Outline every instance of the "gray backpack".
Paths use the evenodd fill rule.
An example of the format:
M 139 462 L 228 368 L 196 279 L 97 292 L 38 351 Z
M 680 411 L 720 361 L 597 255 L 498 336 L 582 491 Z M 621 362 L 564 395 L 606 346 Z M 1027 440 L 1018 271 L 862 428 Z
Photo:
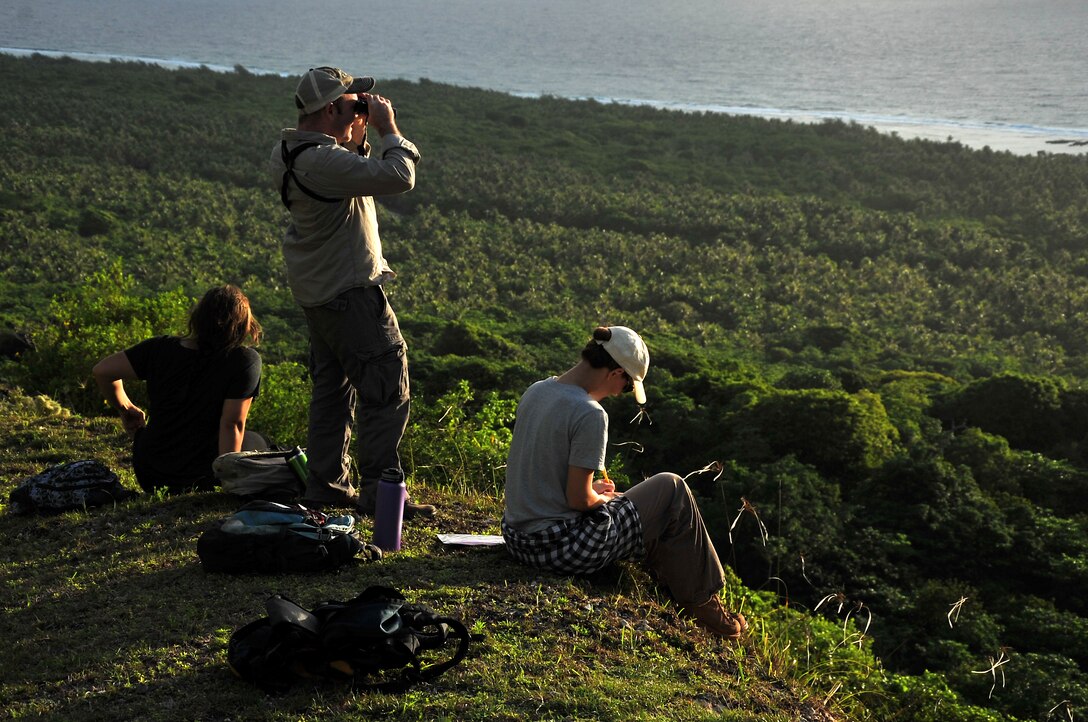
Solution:
M 290 502 L 298 499 L 304 491 L 304 484 L 286 460 L 292 451 L 240 451 L 221 455 L 212 463 L 212 469 L 224 492 L 247 499 L 257 499 L 282 502 Z

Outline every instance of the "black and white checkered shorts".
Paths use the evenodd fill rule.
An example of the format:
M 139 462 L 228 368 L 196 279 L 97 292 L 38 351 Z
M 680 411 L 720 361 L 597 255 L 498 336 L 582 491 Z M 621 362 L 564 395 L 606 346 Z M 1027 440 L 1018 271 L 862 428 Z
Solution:
M 619 497 L 572 519 L 561 521 L 538 532 L 524 533 L 509 527 L 503 518 L 502 531 L 506 546 L 512 556 L 520 562 L 564 574 L 584 575 L 596 572 L 613 562 L 626 559 L 641 559 L 645 553 L 641 521 L 635 503 L 624 497 Z

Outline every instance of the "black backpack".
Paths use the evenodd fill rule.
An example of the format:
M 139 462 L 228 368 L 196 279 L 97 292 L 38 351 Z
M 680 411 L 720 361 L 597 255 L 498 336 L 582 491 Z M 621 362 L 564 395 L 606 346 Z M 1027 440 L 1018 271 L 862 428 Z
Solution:
M 123 502 L 140 494 L 123 487 L 115 474 L 101 462 L 87 459 L 60 464 L 24 480 L 8 495 L 12 512 L 17 514 L 44 513 L 55 513 Z
M 371 586 L 349 602 L 323 602 L 310 611 L 279 595 L 266 599 L 267 616 L 250 623 L 234 632 L 228 644 L 228 663 L 235 674 L 269 692 L 284 693 L 299 678 L 320 678 L 351 682 L 352 688 L 398 693 L 408 690 L 412 685 L 434 679 L 463 660 L 468 650 L 470 635 L 464 624 L 453 618 L 439 616 L 427 607 L 408 603 L 401 593 L 392 588 Z M 445 661 L 426 661 L 420 657 L 455 642 L 457 647 Z
M 354 530 L 355 519 L 350 516 L 331 517 L 297 504 L 284 504 L 268 501 L 250 501 L 234 513 L 203 532 L 197 541 L 197 553 L 205 570 L 209 572 L 242 573 L 292 573 L 336 570 L 359 557 L 371 562 L 382 557 L 381 550 L 372 544 L 365 544 L 356 537 Z

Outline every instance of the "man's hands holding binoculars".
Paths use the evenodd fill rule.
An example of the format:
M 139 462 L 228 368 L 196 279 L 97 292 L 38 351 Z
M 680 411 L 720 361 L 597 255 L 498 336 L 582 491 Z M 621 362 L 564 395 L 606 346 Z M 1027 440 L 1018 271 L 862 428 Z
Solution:
M 386 121 L 392 122 L 396 116 L 396 109 L 388 99 L 374 93 L 359 93 L 353 109 L 356 114 L 368 116 L 372 125 L 380 129 L 379 123 Z
M 365 147 L 366 129 L 368 124 L 374 128 L 381 137 L 390 134 L 400 134 L 395 120 L 396 110 L 390 101 L 382 96 L 371 93 L 359 93 L 353 107 L 356 116 L 351 128 L 351 141 L 346 145 L 354 150 L 360 147 Z

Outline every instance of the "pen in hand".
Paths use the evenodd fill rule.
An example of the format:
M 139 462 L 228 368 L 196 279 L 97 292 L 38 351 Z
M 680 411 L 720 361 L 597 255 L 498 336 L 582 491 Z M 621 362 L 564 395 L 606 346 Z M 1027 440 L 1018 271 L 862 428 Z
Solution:
M 594 489 L 597 493 L 610 499 L 616 495 L 614 484 L 608 476 L 606 469 L 602 469 L 602 479 L 599 481 L 594 483 Z

